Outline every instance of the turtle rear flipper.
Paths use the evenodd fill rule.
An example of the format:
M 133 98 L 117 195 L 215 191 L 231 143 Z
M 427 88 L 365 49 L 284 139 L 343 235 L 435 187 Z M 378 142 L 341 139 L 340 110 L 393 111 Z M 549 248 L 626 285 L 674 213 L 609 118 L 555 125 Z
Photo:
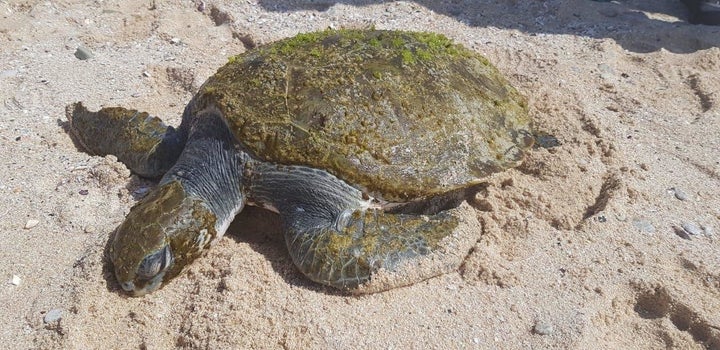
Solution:
M 90 153 L 102 156 L 110 154 L 114 155 L 131 170 L 141 176 L 148 177 L 160 177 L 173 165 L 178 158 L 183 148 L 187 138 L 187 133 L 181 128 L 177 130 L 164 124 L 159 118 L 150 116 L 149 113 L 117 107 L 104 108 L 97 112 L 88 111 L 80 102 L 66 106 L 66 113 L 69 123 L 70 132 L 81 145 Z
M 278 211 L 284 223 L 286 242 L 292 259 L 301 272 L 314 281 L 354 293 L 371 293 L 408 285 L 458 269 L 463 259 L 475 241 L 474 236 L 463 231 L 461 209 L 451 209 L 432 215 L 406 213 L 402 214 L 386 212 L 363 197 L 362 192 L 352 187 L 325 171 L 301 166 L 285 166 L 266 163 L 258 163 L 250 168 L 253 175 L 246 177 L 249 198 L 253 203 Z
M 358 294 L 377 292 L 413 284 L 432 277 L 458 269 L 461 261 L 449 262 L 438 258 L 445 253 L 443 240 L 453 234 L 460 220 L 448 212 L 444 212 L 431 216 L 402 214 L 389 214 L 377 209 L 369 209 L 343 213 L 341 216 L 347 216 L 347 221 L 328 227 L 300 227 L 286 232 L 286 239 L 290 253 L 299 269 L 312 280 Z

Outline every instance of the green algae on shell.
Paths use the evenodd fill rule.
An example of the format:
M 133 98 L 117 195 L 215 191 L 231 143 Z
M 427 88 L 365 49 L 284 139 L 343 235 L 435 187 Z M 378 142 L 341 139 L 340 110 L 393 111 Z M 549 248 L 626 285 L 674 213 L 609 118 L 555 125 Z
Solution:
M 532 133 L 525 100 L 484 57 L 461 46 L 438 34 L 394 31 L 327 30 L 322 32 L 303 34 L 235 56 L 203 85 L 191 104 L 195 112 L 213 104 L 223 113 L 230 128 L 246 149 L 259 159 L 274 163 L 304 165 L 329 171 L 345 181 L 386 200 L 405 201 L 442 193 L 479 182 L 489 174 L 518 164 L 532 143 Z

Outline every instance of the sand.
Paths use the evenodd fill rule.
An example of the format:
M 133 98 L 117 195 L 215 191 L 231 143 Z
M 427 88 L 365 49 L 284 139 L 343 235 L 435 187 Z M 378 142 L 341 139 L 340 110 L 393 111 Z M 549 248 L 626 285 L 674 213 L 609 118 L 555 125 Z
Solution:
M 304 1 L 255 0 L 245 1 L 8 1 L 0 1 L 0 252 L 0 348 L 128 349 L 207 348 L 214 349 L 407 348 L 720 349 L 720 78 L 720 27 L 690 25 L 681 1 L 423 1 L 338 0 Z M 369 28 L 423 30 L 441 33 L 488 57 L 528 99 L 537 130 L 557 136 L 559 147 L 535 149 L 522 166 L 493 177 L 474 200 L 477 242 L 459 270 L 411 286 L 364 296 L 344 295 L 307 281 L 291 264 L 275 216 L 251 208 L 232 225 L 227 236 L 182 275 L 155 294 L 133 299 L 120 293 L 102 255 L 109 236 L 135 202 L 153 183 L 136 177 L 114 159 L 84 154 L 63 130 L 65 104 L 83 100 L 90 108 L 118 105 L 139 108 L 175 124 L 195 89 L 233 54 L 301 32 L 329 28 Z M 94 56 L 82 61 L 73 55 L 81 45 Z

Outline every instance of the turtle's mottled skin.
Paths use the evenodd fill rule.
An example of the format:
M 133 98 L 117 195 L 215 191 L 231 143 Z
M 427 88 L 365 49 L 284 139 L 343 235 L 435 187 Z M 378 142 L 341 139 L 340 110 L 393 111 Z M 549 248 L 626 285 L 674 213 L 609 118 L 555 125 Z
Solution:
M 342 30 L 303 34 L 235 56 L 203 85 L 184 111 L 182 124 L 175 130 L 148 114 L 122 108 L 107 108 L 91 113 L 78 103 L 67 108 L 72 133 L 92 154 L 114 154 L 138 175 L 162 178 L 158 187 L 131 210 L 123 224 L 118 227 L 109 251 L 121 287 L 137 296 L 159 288 L 222 236 L 235 215 L 247 204 L 263 206 L 280 214 L 289 251 L 297 267 L 312 280 L 342 289 L 360 290 L 377 271 L 391 272 L 435 251 L 460 223 L 452 208 L 488 174 L 519 164 L 533 140 L 525 101 L 485 58 L 437 34 L 370 30 Z M 405 280 L 381 288 L 389 288 L 414 282 Z M 428 278 L 443 271 L 429 271 L 420 278 Z

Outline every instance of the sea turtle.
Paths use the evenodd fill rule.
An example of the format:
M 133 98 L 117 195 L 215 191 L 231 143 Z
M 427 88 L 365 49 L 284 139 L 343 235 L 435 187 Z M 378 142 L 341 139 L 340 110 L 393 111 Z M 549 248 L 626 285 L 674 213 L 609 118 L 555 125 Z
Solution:
M 301 272 L 314 281 L 345 290 L 369 292 L 410 284 L 446 271 L 448 266 L 430 268 L 409 278 L 389 278 L 387 283 L 366 287 L 378 276 L 392 276 L 443 249 L 460 249 L 447 241 L 462 221 L 454 208 L 489 174 L 517 165 L 534 142 L 525 100 L 484 57 L 436 33 L 372 30 L 329 30 L 299 35 L 254 49 L 233 57 L 205 82 L 184 110 L 180 126 L 176 129 L 143 112 L 116 107 L 90 112 L 79 103 L 68 106 L 69 129 L 84 148 L 97 155 L 113 154 L 139 176 L 161 179 L 158 186 L 132 208 L 109 242 L 109 256 L 122 289 L 138 296 L 155 290 L 175 276 L 223 234 L 244 205 L 262 206 L 279 214 L 291 258 Z

